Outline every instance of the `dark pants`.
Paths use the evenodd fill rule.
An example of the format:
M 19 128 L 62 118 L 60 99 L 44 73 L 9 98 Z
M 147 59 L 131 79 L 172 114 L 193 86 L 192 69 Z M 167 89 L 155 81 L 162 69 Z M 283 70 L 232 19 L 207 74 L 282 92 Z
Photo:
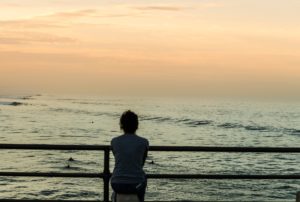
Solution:
M 136 194 L 138 197 L 140 201 L 140 202 L 144 202 L 144 198 L 147 184 L 147 181 L 146 181 L 142 183 L 127 184 L 115 183 L 111 183 L 111 185 L 115 193 L 120 194 Z

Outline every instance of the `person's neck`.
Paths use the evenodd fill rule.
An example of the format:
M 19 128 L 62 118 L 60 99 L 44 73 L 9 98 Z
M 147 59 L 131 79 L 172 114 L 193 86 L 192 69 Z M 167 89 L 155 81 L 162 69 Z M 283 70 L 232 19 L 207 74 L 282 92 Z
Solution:
M 137 135 L 134 133 L 124 133 L 124 135 Z

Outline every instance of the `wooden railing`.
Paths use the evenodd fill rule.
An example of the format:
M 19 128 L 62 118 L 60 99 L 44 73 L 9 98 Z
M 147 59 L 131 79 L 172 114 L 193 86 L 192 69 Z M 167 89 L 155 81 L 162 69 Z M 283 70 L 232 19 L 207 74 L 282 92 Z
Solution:
M 103 202 L 109 202 L 109 180 L 111 176 L 110 168 L 110 153 L 111 149 L 110 146 L 104 145 L 57 145 L 35 144 L 0 144 L 0 149 L 19 150 L 85 150 L 104 151 L 104 167 L 102 173 L 56 173 L 52 172 L 48 173 L 38 172 L 0 172 L 0 176 L 21 177 L 54 177 L 77 178 L 102 178 L 104 183 L 103 190 Z M 264 153 L 300 153 L 300 147 L 293 148 L 273 147 L 218 147 L 184 146 L 150 146 L 149 151 L 161 151 L 168 152 L 172 151 L 181 152 L 236 152 L 241 153 L 241 152 Z M 267 179 L 279 179 L 283 180 L 290 179 L 300 179 L 300 174 L 280 175 L 227 175 L 183 174 L 147 174 L 147 178 L 162 179 L 164 178 L 169 179 L 232 179 L 230 180 L 239 179 L 254 179 L 258 180 Z M 0 199 L 0 201 L 13 202 L 64 202 L 69 200 L 32 200 L 10 199 Z M 100 201 L 82 200 L 79 202 L 98 202 Z M 296 197 L 297 202 L 300 202 L 300 193 Z M 76 199 L 71 201 L 76 202 Z

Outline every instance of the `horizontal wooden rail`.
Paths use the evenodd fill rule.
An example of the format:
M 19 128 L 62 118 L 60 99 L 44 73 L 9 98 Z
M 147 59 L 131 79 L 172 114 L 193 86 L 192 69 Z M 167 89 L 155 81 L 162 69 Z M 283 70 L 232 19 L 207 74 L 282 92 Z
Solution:
M 0 202 L 102 202 L 104 201 L 96 200 L 32 200 L 14 199 L 0 199 Z M 177 201 L 171 200 L 167 200 L 169 201 L 158 201 L 161 202 L 220 202 L 215 200 L 213 201 L 204 201 L 186 200 L 175 200 Z M 278 200 L 277 200 L 275 200 L 270 201 L 259 201 L 262 202 L 283 202 Z M 239 201 L 242 202 L 258 202 L 256 201 Z M 219 201 L 222 202 L 232 202 L 232 200 L 228 201 Z M 148 202 L 159 202 L 157 201 L 145 201 Z
M 0 144 L 0 149 L 4 149 L 23 150 L 92 150 L 99 151 L 103 150 L 110 149 L 110 146 L 104 145 L 58 145 L 40 144 Z
M 0 202 L 102 202 L 104 201 L 96 200 L 32 200 L 16 199 L 0 199 Z
M 102 202 L 104 201 L 96 200 L 32 200 L 14 199 L 0 199 L 0 202 Z M 219 202 L 217 201 L 198 201 L 192 200 L 194 201 L 188 200 L 177 200 L 175 201 L 169 200 L 167 201 L 158 201 L 161 202 Z M 263 201 L 266 202 L 277 202 L 277 201 Z M 148 202 L 159 202 L 157 201 L 145 201 Z M 231 201 L 221 201 L 224 202 L 233 202 Z M 242 201 L 245 202 L 254 202 L 252 201 Z M 279 201 L 278 202 L 282 202 L 283 201 Z
M 257 152 L 262 153 L 260 152 L 267 153 L 300 153 L 300 147 L 291 147 L 287 148 L 283 147 L 225 147 L 203 146 L 150 146 L 149 151 L 166 151 L 189 152 L 196 152 L 194 151 L 203 152 Z M 38 144 L 0 144 L 0 149 L 33 150 L 95 150 L 95 151 L 111 149 L 109 145 L 60 145 Z
M 73 178 L 104 178 L 104 174 L 102 173 L 63 173 L 45 172 L 0 172 L 0 176 L 15 177 L 54 177 Z
M 152 179 L 237 179 L 235 180 L 244 179 L 279 179 L 300 179 L 300 175 L 275 175 L 277 174 L 269 175 L 233 175 L 225 174 L 227 175 L 221 174 L 147 174 L 147 178 Z M 13 177 L 56 177 L 61 178 L 59 177 L 68 178 L 104 178 L 106 174 L 102 173 L 57 173 L 51 172 L 47 173 L 37 172 L 0 172 L 0 176 Z M 110 178 L 111 174 L 110 172 L 109 176 Z

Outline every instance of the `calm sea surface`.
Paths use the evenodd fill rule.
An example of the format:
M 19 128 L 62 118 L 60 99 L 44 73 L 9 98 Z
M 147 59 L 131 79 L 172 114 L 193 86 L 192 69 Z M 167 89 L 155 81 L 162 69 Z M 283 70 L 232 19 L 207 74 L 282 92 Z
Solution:
M 140 115 L 140 127 L 138 134 L 149 139 L 151 145 L 204 146 L 261 146 L 284 147 L 300 147 L 300 103 L 282 103 L 197 99 L 122 98 L 104 97 L 69 97 L 41 95 L 29 97 L 14 97 L 0 96 L 0 143 L 72 144 L 109 144 L 112 138 L 121 134 L 118 124 L 120 115 L 124 110 L 131 109 Z M 144 169 L 149 173 L 237 174 L 300 174 L 300 154 L 216 153 L 151 152 Z M 300 180 L 157 180 L 149 179 L 146 200 L 190 200 L 283 201 L 295 201 L 295 192 L 300 191 Z M 103 166 L 103 152 L 77 151 L 28 151 L 0 150 L 1 154 L 0 171 L 57 172 L 102 172 Z M 102 200 L 102 179 L 84 179 L 0 177 L 0 198 L 35 199 L 78 199 Z M 18 102 L 16 106 L 11 105 L 12 102 Z M 75 161 L 69 162 L 71 156 Z M 154 164 L 149 163 L 154 160 Z

